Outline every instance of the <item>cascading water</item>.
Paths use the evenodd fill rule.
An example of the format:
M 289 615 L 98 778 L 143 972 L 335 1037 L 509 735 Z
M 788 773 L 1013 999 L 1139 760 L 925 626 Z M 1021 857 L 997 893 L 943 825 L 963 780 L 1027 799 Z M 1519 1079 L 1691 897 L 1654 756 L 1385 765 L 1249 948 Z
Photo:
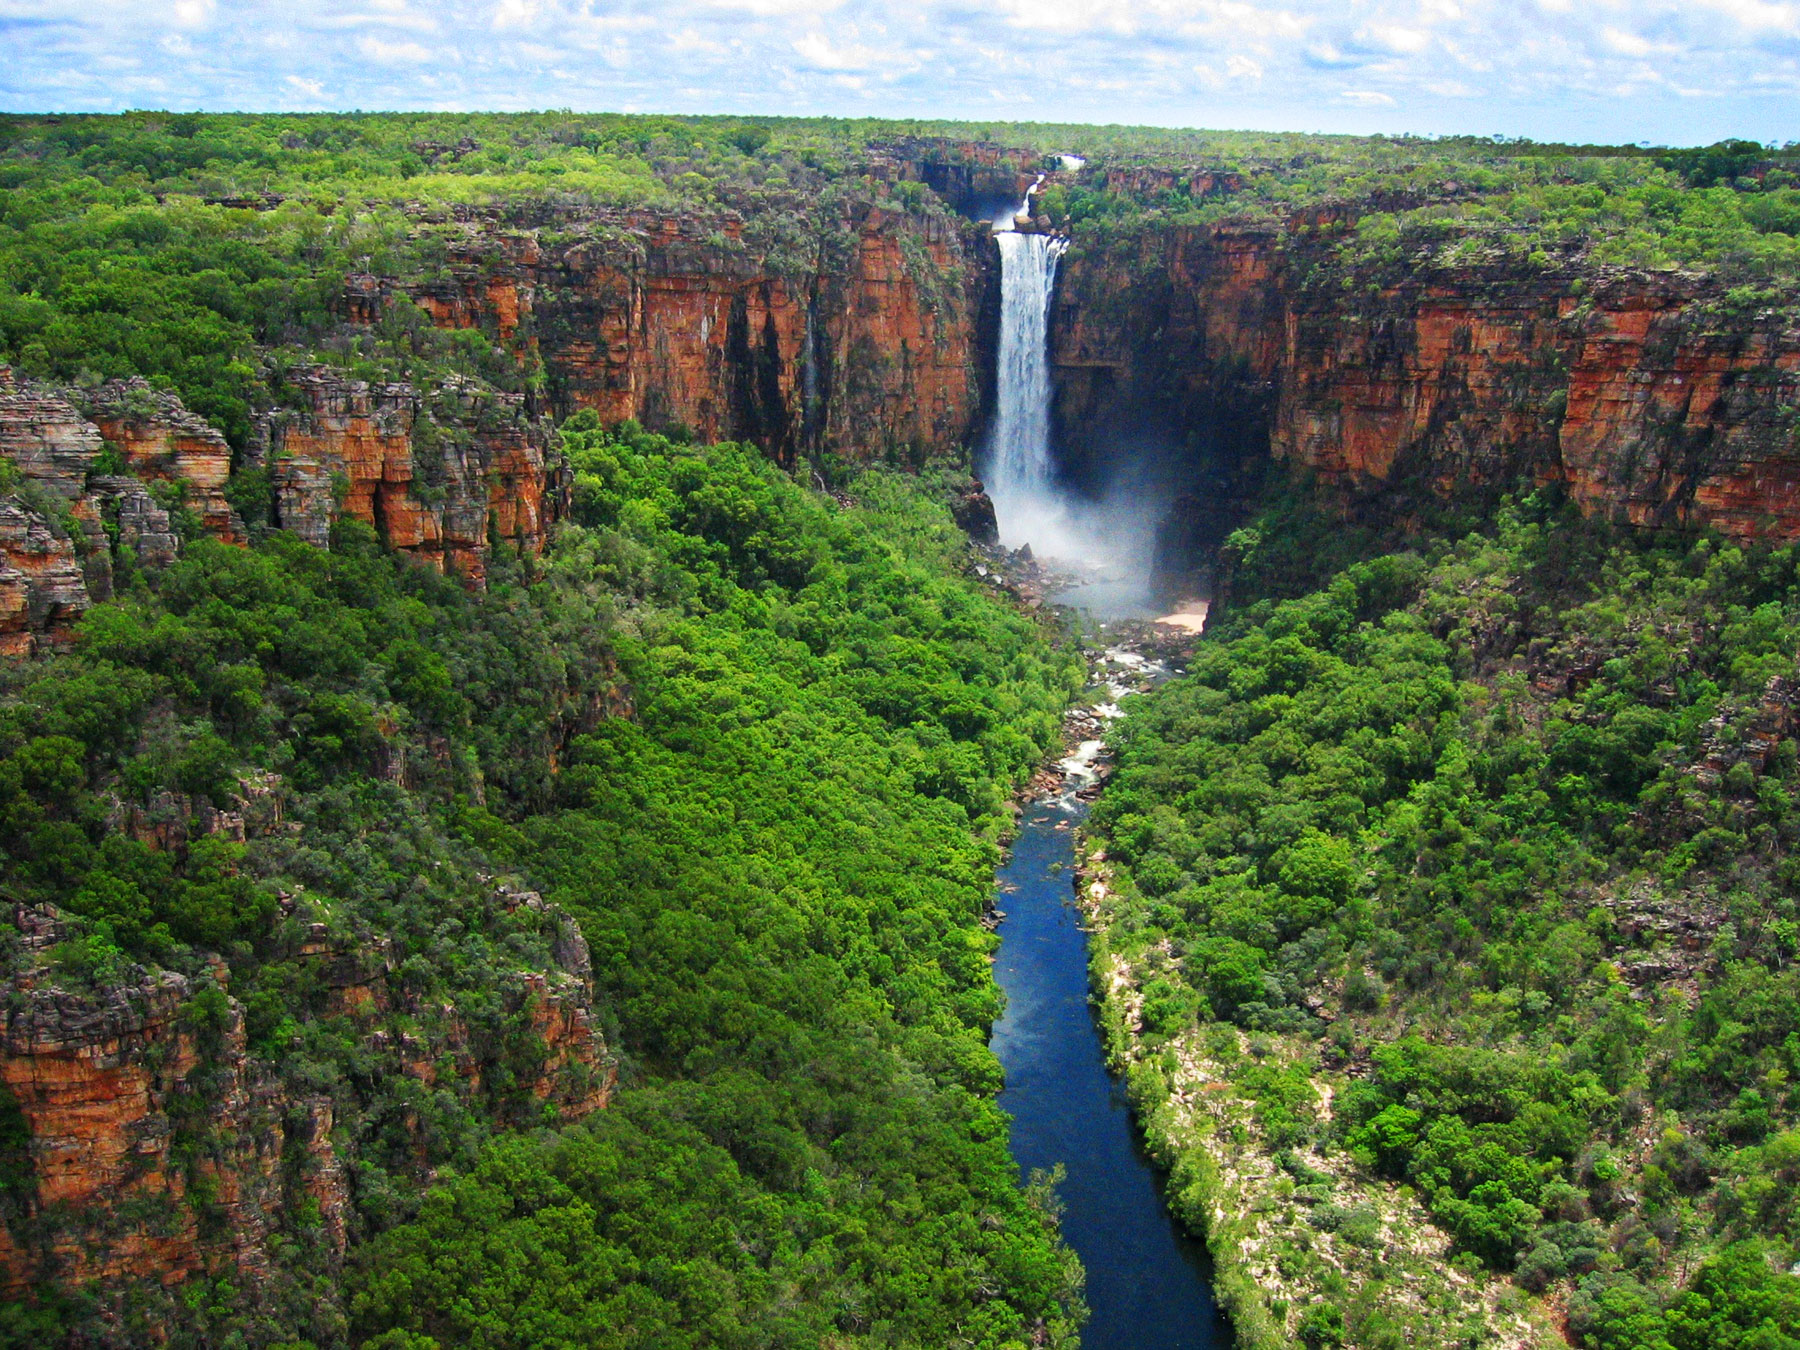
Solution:
M 1060 262 L 1069 240 L 1031 229 L 1032 197 L 1045 179 L 1040 175 L 1018 208 L 992 222 L 1001 261 L 1001 307 L 996 386 L 996 411 L 983 468 L 1003 544 L 1015 548 L 1028 544 L 1036 556 L 1053 559 L 1080 583 L 1052 597 L 1103 618 L 1155 618 L 1162 614 L 1153 575 L 1156 523 L 1168 501 L 1153 487 L 1136 482 L 1128 467 L 1099 495 L 1068 495 L 1058 481 L 1051 446 L 1051 387 L 1047 324 Z
M 1065 792 L 1027 807 L 1012 854 L 998 877 L 1006 903 L 995 973 L 1007 996 L 1006 1014 L 993 1026 L 991 1045 L 1006 1072 L 1001 1105 L 1012 1118 L 1011 1149 L 1023 1172 L 1064 1165 L 1062 1233 L 1085 1265 L 1091 1318 L 1081 1340 L 1091 1350 L 1224 1350 L 1233 1335 L 1212 1300 L 1206 1251 L 1173 1220 L 1162 1200 L 1154 1168 L 1133 1134 L 1124 1089 L 1108 1073 L 1102 1037 L 1089 1008 L 1088 952 L 1070 881 L 1073 829 L 1085 811 L 1084 790 L 1096 787 L 1104 740 L 1084 735 L 1075 753 L 1062 762 Z M 1060 494 L 1051 455 L 1048 315 L 1064 240 L 1016 226 L 1032 207 L 1030 192 L 1019 210 L 993 222 L 1003 266 L 996 414 L 984 474 L 1005 543 L 1057 559 L 1057 571 L 1081 580 L 1051 599 L 1084 609 L 1094 618 L 1152 617 L 1144 503 L 1085 501 Z M 1127 647 L 1105 653 L 1109 702 L 1073 715 L 1072 730 L 1094 731 L 1119 714 L 1116 700 L 1126 692 L 1154 684 L 1170 672 Z
M 1040 549 L 1051 542 L 1043 536 L 1043 527 L 1064 518 L 1054 483 L 1050 454 L 1049 419 L 1051 394 L 1047 353 L 1047 323 L 1058 261 L 1068 244 L 1063 238 L 1015 229 L 1015 216 L 1029 216 L 1031 197 L 1029 191 L 1019 209 L 993 222 L 1002 263 L 1002 301 L 997 373 L 997 408 L 988 457 L 988 489 L 996 509 L 1003 540 L 1014 546 L 1034 540 Z

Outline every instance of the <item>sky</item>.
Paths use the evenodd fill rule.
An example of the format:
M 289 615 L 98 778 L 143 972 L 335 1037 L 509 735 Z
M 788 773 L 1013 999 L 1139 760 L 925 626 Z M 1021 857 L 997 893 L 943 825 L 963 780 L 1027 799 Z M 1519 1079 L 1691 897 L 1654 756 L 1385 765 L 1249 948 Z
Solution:
M 440 109 L 706 112 L 1027 120 L 1312 131 L 1502 134 L 1552 140 L 1697 144 L 1732 135 L 1767 141 L 1800 140 L 1800 0 L 1134 0 L 953 0 L 909 5 L 892 0 L 53 0 L 0 0 L 0 107 L 10 111 Z

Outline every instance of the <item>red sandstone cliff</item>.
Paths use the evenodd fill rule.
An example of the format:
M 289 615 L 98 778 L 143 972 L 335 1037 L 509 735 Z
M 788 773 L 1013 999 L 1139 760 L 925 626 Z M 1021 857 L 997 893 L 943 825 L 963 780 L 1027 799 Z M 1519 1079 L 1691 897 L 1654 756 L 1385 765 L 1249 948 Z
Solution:
M 270 472 L 278 524 L 324 546 L 334 520 L 348 515 L 373 525 L 387 543 L 479 586 L 484 581 L 491 538 L 505 539 L 528 552 L 540 552 L 559 506 L 558 479 L 547 459 L 548 425 L 526 413 L 524 400 L 455 376 L 424 392 L 404 383 L 369 384 L 321 364 L 289 371 L 282 387 L 289 404 L 266 420 L 265 442 L 255 455 Z
M 979 424 L 984 349 L 977 333 L 993 264 L 982 226 L 851 202 L 823 226 L 792 201 L 748 231 L 740 217 L 583 210 L 528 224 L 472 212 L 456 223 L 442 274 L 431 278 L 348 277 L 340 310 L 351 327 L 372 324 L 405 296 L 443 327 L 486 330 L 544 373 L 551 398 L 565 410 L 591 406 L 609 423 L 635 418 L 657 428 L 683 424 L 701 438 L 751 440 L 787 466 L 815 452 L 910 461 L 961 450 Z M 315 364 L 280 373 L 243 463 L 269 473 L 273 522 L 323 546 L 340 515 L 366 520 L 392 545 L 481 586 L 493 539 L 540 551 L 564 497 L 540 402 L 455 376 L 429 387 L 360 381 Z M 171 396 L 135 379 L 72 395 L 5 375 L 0 376 L 0 454 L 17 466 L 24 491 L 0 498 L 0 655 L 19 655 L 63 645 L 75 618 L 111 593 L 114 550 L 128 546 L 143 565 L 164 566 L 178 549 L 169 514 L 146 487 L 171 483 L 210 535 L 238 543 L 248 534 L 224 494 L 233 459 L 224 437 Z M 1031 169 L 1015 151 L 931 143 L 866 165 L 871 178 L 933 183 L 946 192 L 1016 191 Z M 98 473 L 107 444 L 117 450 L 128 475 Z
M 13 1298 L 51 1278 L 68 1288 L 91 1280 L 181 1282 L 199 1271 L 253 1277 L 268 1269 L 274 1232 L 308 1202 L 328 1258 L 341 1257 L 348 1236 L 350 1185 L 347 1165 L 363 1128 L 354 1084 L 323 1091 L 288 1079 L 280 1066 L 249 1053 L 242 1009 L 229 997 L 210 1008 L 195 995 L 224 986 L 224 963 L 198 976 L 138 968 L 121 980 L 92 985 L 52 964 L 68 926 L 54 910 L 21 908 L 8 916 L 21 936 L 10 961 L 9 1000 L 0 1034 L 0 1078 L 30 1131 L 29 1184 L 9 1222 L 0 1226 L 0 1293 Z M 288 902 L 288 958 L 312 970 L 333 1014 L 350 1020 L 360 1036 L 370 1082 L 410 1080 L 467 1100 L 482 1092 L 486 1057 L 454 1004 L 422 1004 L 395 969 L 385 939 L 341 933 L 325 909 Z M 550 935 L 551 968 L 517 971 L 502 980 L 501 1001 L 521 1014 L 543 1050 L 523 1090 L 562 1119 L 576 1119 L 606 1105 L 615 1077 L 612 1059 L 597 1028 L 587 947 L 573 921 L 532 893 L 500 887 L 491 903 L 496 916 L 524 910 Z
M 207 533 L 229 542 L 242 542 L 246 531 L 223 494 L 233 464 L 230 448 L 221 432 L 188 410 L 176 395 L 154 390 L 146 381 L 136 378 L 106 383 L 86 401 L 86 411 L 102 437 L 118 448 L 131 472 L 142 480 L 180 484 Z
M 1800 455 L 1792 410 L 1800 400 L 1800 329 L 1788 315 L 1732 313 L 1716 283 L 1700 276 L 1580 268 L 1540 269 L 1504 259 L 1449 270 L 1424 260 L 1399 278 L 1339 263 L 1333 235 L 1321 239 L 1275 229 L 1219 226 L 1170 229 L 1071 253 L 1065 261 L 1052 335 L 1061 425 L 1078 452 L 1098 460 L 1117 451 L 1092 431 L 1129 420 L 1130 408 L 1152 408 L 1180 437 L 1237 436 L 1237 444 L 1214 448 L 1232 463 L 1267 453 L 1353 498 L 1402 487 L 1445 495 L 1528 482 L 1561 482 L 1588 513 L 1651 527 L 1713 526 L 1736 539 L 1800 537 Z
M 95 472 L 104 444 L 101 434 L 58 390 L 16 379 L 9 368 L 0 369 L 0 470 L 6 475 L 0 488 L 0 656 L 20 656 L 64 644 L 74 621 L 95 601 L 111 596 L 114 546 L 105 529 L 109 520 L 116 528 L 119 544 L 145 565 L 166 565 L 177 547 L 168 514 L 135 478 Z
M 263 418 L 249 464 L 269 471 L 276 523 L 324 546 L 334 521 L 346 514 L 372 524 L 389 544 L 481 586 L 493 539 L 505 540 L 528 552 L 540 551 L 561 504 L 561 477 L 547 453 L 549 426 L 526 411 L 524 399 L 452 376 L 424 393 L 405 383 L 371 385 L 324 366 L 303 366 L 285 375 L 287 406 Z M 21 656 L 65 645 L 74 622 L 92 603 L 111 597 L 116 550 L 128 549 L 138 566 L 165 567 L 177 556 L 179 544 L 169 513 L 149 489 L 167 483 L 194 514 L 201 530 L 226 542 L 243 543 L 248 533 L 224 494 L 233 456 L 222 435 L 171 395 L 134 378 L 71 394 L 0 369 L 0 489 L 0 656 Z M 109 445 L 128 473 L 101 473 Z
M 749 240 L 741 220 L 624 212 L 558 220 L 551 229 L 472 219 L 449 250 L 447 278 L 420 282 L 351 277 L 343 304 L 350 317 L 368 323 L 403 289 L 443 327 L 485 327 L 502 340 L 521 338 L 564 408 L 593 407 L 607 423 L 634 417 L 653 427 L 684 424 L 701 439 L 751 440 L 788 466 L 801 454 L 824 450 L 863 460 L 903 452 L 952 452 L 964 444 L 979 414 L 977 317 L 982 286 L 982 228 L 939 217 L 918 217 L 864 204 L 803 251 Z

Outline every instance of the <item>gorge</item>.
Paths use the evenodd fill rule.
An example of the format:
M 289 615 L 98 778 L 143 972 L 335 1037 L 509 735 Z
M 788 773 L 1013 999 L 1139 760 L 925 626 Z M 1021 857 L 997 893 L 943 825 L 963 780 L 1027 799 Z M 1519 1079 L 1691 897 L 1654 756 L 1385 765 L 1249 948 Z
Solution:
M 0 973 L 0 1346 L 755 1345 L 1053 1347 L 1098 1344 L 1380 1347 L 1419 1343 L 1699 1350 L 1798 1307 L 1795 691 L 1800 622 L 1800 163 L 1792 152 L 1735 150 L 1725 179 L 1681 151 L 1508 141 L 553 114 L 0 117 Z M 1016 806 L 1046 763 L 1087 774 L 1100 734 L 1067 710 L 1115 700 L 1075 636 L 1210 586 L 1213 614 L 1161 639 L 1183 668 L 1107 714 L 1107 787 Z
M 1101 1035 L 1089 1008 L 1087 944 L 1074 907 L 1074 833 L 1086 811 L 1080 795 L 1098 785 L 1095 757 L 1104 752 L 1103 741 L 1091 738 L 1058 765 L 1059 785 L 1023 807 L 1007 862 L 995 878 L 1003 905 L 995 973 L 1008 1004 L 990 1039 L 1007 1079 L 999 1102 L 1012 1118 L 1011 1147 L 1024 1177 L 1054 1175 L 1063 1209 L 1060 1230 L 1086 1270 L 1084 1344 L 1095 1350 L 1154 1347 L 1158 1350 L 1222 1350 L 1232 1338 L 1207 1289 L 1204 1249 L 1180 1229 L 1160 1199 L 1160 1181 L 1134 1133 L 1123 1091 L 1108 1071 Z M 998 521 L 1000 544 L 1059 569 L 1075 569 L 1078 583 L 1052 598 L 1102 622 L 1116 611 L 1120 590 L 1146 598 L 1155 590 L 1149 551 L 1131 546 L 1151 522 L 1156 503 L 1142 500 L 1107 538 L 1088 503 L 1070 497 L 1056 475 L 1051 443 L 1046 317 L 1054 301 L 1056 264 L 1068 241 L 1035 231 L 1030 206 L 1041 177 L 1019 205 L 995 221 L 1002 295 L 993 425 L 983 470 Z M 1148 689 L 1169 671 L 1123 648 L 1097 659 L 1108 704 L 1066 714 L 1070 728 L 1101 722 L 1130 687 Z M 1123 684 L 1114 658 L 1135 666 L 1139 679 Z
M 605 418 L 754 442 L 786 467 L 833 458 L 918 465 L 985 445 L 993 492 L 1023 513 L 1053 475 L 1066 513 L 1081 503 L 1079 535 L 1121 546 L 1136 516 L 1158 516 L 1170 566 L 1205 557 L 1275 479 L 1297 474 L 1354 516 L 1400 520 L 1431 501 L 1490 499 L 1520 483 L 1555 485 L 1590 514 L 1662 530 L 1712 526 L 1739 540 L 1789 538 L 1800 526 L 1791 417 L 1800 384 L 1800 341 L 1786 315 L 1703 274 L 1656 273 L 1480 244 L 1447 263 L 1429 241 L 1362 242 L 1392 202 L 1340 200 L 1246 227 L 1227 214 L 1242 180 L 1200 173 L 1149 179 L 1098 163 L 1072 170 L 997 146 L 917 141 L 888 146 L 863 165 L 874 193 L 916 186 L 974 213 L 1039 181 L 1042 193 L 1174 189 L 1226 213 L 1217 224 L 1162 225 L 1153 215 L 1095 232 L 1044 216 L 991 235 L 986 221 L 846 200 L 825 234 L 810 242 L 756 215 L 485 208 L 420 214 L 437 259 L 421 272 L 349 273 L 331 306 L 353 336 L 424 321 L 449 334 L 488 334 L 535 383 L 524 397 L 434 383 L 427 408 L 417 388 L 300 368 L 270 386 L 271 405 L 237 449 L 202 427 L 210 469 L 160 471 L 216 495 L 232 458 L 271 473 L 270 517 L 316 542 L 340 512 L 371 521 L 388 541 L 479 578 L 491 512 L 501 536 L 533 543 L 559 508 L 541 420 L 587 406 Z M 1010 385 L 1032 390 L 1019 410 L 996 405 L 997 367 L 1038 351 L 1037 324 L 1047 333 L 1047 365 L 1013 369 Z M 114 440 L 128 422 L 177 427 L 192 411 L 162 395 L 164 405 L 94 422 Z M 11 618 L 9 632 L 54 630 L 69 585 L 45 577 L 35 619 Z M 6 551 L 14 570 L 43 572 L 42 554 L 21 540 Z M 1038 443 L 1041 417 L 1057 463 L 1025 460 L 1017 444 Z M 1030 262 L 1009 300 L 1003 259 Z M 444 440 L 469 444 L 475 460 L 440 458 Z M 972 497 L 966 522 L 984 531 L 986 504 Z M 216 496 L 208 527 L 231 530 Z M 495 475 L 482 500 L 467 475 Z

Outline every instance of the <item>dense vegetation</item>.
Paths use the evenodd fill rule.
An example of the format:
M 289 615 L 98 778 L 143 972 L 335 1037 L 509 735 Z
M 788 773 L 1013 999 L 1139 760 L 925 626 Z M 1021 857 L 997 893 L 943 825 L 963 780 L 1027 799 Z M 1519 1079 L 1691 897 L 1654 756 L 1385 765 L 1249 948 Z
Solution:
M 1800 1344 L 1800 1128 L 1800 931 L 1793 854 L 1800 832 L 1794 653 L 1800 642 L 1800 548 L 1748 552 L 1710 540 L 1661 546 L 1615 536 L 1533 500 L 1504 511 L 1493 530 L 1352 565 L 1304 598 L 1248 604 L 1197 653 L 1187 676 L 1137 704 L 1123 727 L 1119 773 L 1093 815 L 1119 892 L 1103 949 L 1131 963 L 1141 995 L 1134 1088 L 1153 1118 L 1196 1056 L 1229 1063 L 1257 1106 L 1246 1127 L 1291 1176 L 1281 1191 L 1312 1219 L 1275 1241 L 1296 1272 L 1307 1268 L 1310 1231 L 1334 1230 L 1378 1285 L 1386 1235 L 1377 1211 L 1334 1204 L 1334 1174 L 1403 1183 L 1449 1236 L 1466 1269 L 1502 1272 L 1531 1292 L 1563 1285 L 1575 1337 L 1592 1348 Z M 1376 1299 L 1353 1303 L 1349 1324 L 1312 1323 L 1313 1342 L 1384 1345 L 1397 1330 Z M 1253 576 L 1261 536 L 1247 531 L 1232 542 Z
M 1041 205 L 1094 241 L 1111 232 L 1217 219 L 1284 220 L 1297 207 L 1322 201 L 1354 201 L 1361 216 L 1342 248 L 1346 262 L 1465 263 L 1507 259 L 1544 267 L 1573 261 L 1716 267 L 1748 285 L 1786 284 L 1800 263 L 1800 162 L 1787 151 L 1731 142 L 1707 152 L 1648 153 L 1635 147 L 1569 147 L 1463 138 L 1440 141 L 1029 125 L 546 114 L 223 115 L 134 113 L 121 116 L 0 116 L 0 358 L 32 375 L 81 384 L 136 373 L 171 387 L 242 447 L 256 410 L 283 402 L 283 368 L 321 356 L 364 376 L 429 381 L 455 371 L 540 397 L 547 383 L 527 334 L 437 332 L 407 296 L 441 278 L 473 215 L 590 231 L 601 244 L 624 247 L 626 235 L 608 209 L 647 208 L 746 221 L 741 247 L 778 273 L 807 274 L 847 247 L 845 210 L 859 200 L 925 218 L 948 207 L 920 182 L 892 181 L 895 152 L 954 166 L 971 160 L 970 139 L 1039 156 L 1075 149 L 1092 158 L 1078 176 L 1045 192 Z M 379 326 L 351 332 L 339 322 L 344 278 L 367 272 L 403 283 Z
M 1647 153 L 1636 148 L 1553 146 L 1461 139 L 1434 141 L 1372 139 L 1294 145 L 1289 156 L 1242 151 L 1223 138 L 1187 163 L 1167 163 L 1164 179 L 1131 172 L 1137 157 L 1123 163 L 1103 160 L 1074 183 L 1046 190 L 1042 204 L 1054 220 L 1070 222 L 1084 239 L 1220 220 L 1283 225 L 1301 208 L 1322 202 L 1352 203 L 1354 232 L 1338 246 L 1345 263 L 1405 262 L 1409 267 L 1504 263 L 1546 269 L 1578 263 L 1715 270 L 1744 284 L 1779 282 L 1785 292 L 1800 270 L 1800 150 L 1731 142 L 1704 152 Z M 1103 177 L 1109 168 L 1119 170 L 1116 186 Z
M 341 525 L 329 553 L 276 533 L 248 551 L 190 539 L 181 562 L 86 617 L 73 655 L 8 670 L 0 718 L 0 815 L 7 896 L 78 916 L 39 974 L 76 990 L 136 979 L 140 962 L 206 976 L 219 952 L 246 1013 L 250 1050 L 293 1092 L 332 1098 L 352 1174 L 351 1257 L 340 1272 L 306 1203 L 281 1214 L 274 1277 L 241 1285 L 222 1273 L 171 1298 L 158 1287 L 43 1296 L 0 1317 L 17 1345 L 99 1333 L 104 1311 L 130 1340 L 162 1324 L 178 1345 L 817 1345 L 1066 1344 L 1080 1316 L 1079 1270 L 1059 1245 L 1044 1194 L 1018 1189 L 984 1031 L 997 1010 L 982 916 L 1008 788 L 1054 741 L 1072 669 L 1033 622 L 961 570 L 964 544 L 926 486 L 874 473 L 857 480 L 849 509 L 798 489 L 750 448 L 681 446 L 628 428 L 614 437 L 584 413 L 562 432 L 577 475 L 575 517 L 545 557 L 502 559 L 484 596 L 379 550 L 363 526 Z M 555 925 L 534 909 L 499 914 L 488 897 L 508 877 L 575 915 L 587 940 L 622 1084 L 610 1109 L 565 1126 L 525 1089 L 545 1050 L 504 995 L 510 969 L 545 965 Z M 448 1019 L 469 1023 L 481 1081 L 421 1082 L 383 1068 L 369 1038 L 375 1014 L 333 1003 L 298 940 L 320 922 L 354 943 L 389 942 L 377 984 L 409 1017 L 392 1028 L 433 1045 Z M 131 823 L 149 814 L 190 828 L 207 798 L 227 806 L 252 789 L 280 798 L 288 826 L 159 846 Z M 184 1114 L 182 1155 L 196 1166 L 223 1148 L 201 1112 Z M 222 1016 L 218 992 L 196 996 L 195 1018 Z M 203 1102 L 214 1066 L 202 1064 L 186 1085 Z M 28 1242 L 42 1221 L 7 1210 Z
M 985 1345 L 1068 1342 L 1079 1319 L 1079 1273 L 1056 1242 L 1050 1196 L 1015 1186 L 983 1030 L 996 1009 L 980 923 L 1006 791 L 1054 740 L 1072 668 L 1041 632 L 961 572 L 960 543 L 921 487 L 870 473 L 840 510 L 733 446 L 704 449 L 578 416 L 565 425 L 575 516 L 543 558 L 496 556 L 485 596 L 397 560 L 352 522 L 322 551 L 266 530 L 268 479 L 240 472 L 230 490 L 258 537 L 246 551 L 196 537 L 161 575 L 118 562 L 122 597 L 89 613 L 72 655 L 0 671 L 0 881 L 10 906 L 57 905 L 71 927 L 47 953 L 6 936 L 7 961 L 84 998 L 169 968 L 195 982 L 184 1024 L 214 1047 L 238 1026 L 214 979 L 223 958 L 251 1057 L 294 1100 L 328 1098 L 350 1168 L 349 1261 L 342 1267 L 296 1163 L 266 1283 L 57 1292 L 0 1311 L 0 1339 L 169 1332 L 176 1344 Z M 1391 1238 L 1404 1219 L 1430 1214 L 1456 1244 L 1454 1275 L 1566 1296 L 1572 1327 L 1592 1347 L 1791 1344 L 1799 1170 L 1792 656 L 1800 636 L 1795 554 L 1633 544 L 1528 503 L 1458 543 L 1414 547 L 1288 510 L 1227 546 L 1242 612 L 1126 724 L 1122 772 L 1095 819 L 1120 878 L 1101 952 L 1135 972 L 1135 1091 L 1183 1198 L 1188 1139 L 1159 1131 L 1182 1074 L 1204 1061 L 1253 1103 L 1235 1130 L 1267 1153 L 1283 1214 L 1278 1273 L 1329 1298 L 1274 1311 L 1306 1343 L 1394 1344 L 1409 1268 Z M 304 362 L 416 385 L 429 408 L 452 374 L 566 412 L 528 331 L 439 329 L 421 304 L 501 228 L 633 257 L 633 210 L 681 213 L 776 277 L 830 274 L 866 208 L 940 224 L 948 203 L 895 169 L 901 157 L 974 170 L 1003 149 L 1089 156 L 1040 200 L 1082 239 L 1224 220 L 1288 224 L 1298 208 L 1347 202 L 1353 228 L 1292 232 L 1325 287 L 1438 265 L 1705 267 L 1737 310 L 1779 302 L 1800 270 L 1800 166 L 1790 145 L 1660 149 L 1010 125 L 545 114 L 244 116 L 0 117 L 0 360 L 81 391 L 128 374 L 176 391 L 243 452 Z M 548 1059 L 521 976 L 556 964 L 558 912 L 501 902 L 532 887 L 585 933 L 622 1084 L 609 1109 L 571 1125 L 533 1091 Z M 229 1151 L 204 1109 L 221 1080 L 208 1063 L 171 1103 L 189 1211 L 210 1234 L 224 1221 L 206 1169 Z M 31 1154 L 15 1104 L 0 1098 L 0 1213 L 26 1246 L 49 1246 L 80 1217 L 29 1211 Z M 381 1017 L 344 1005 L 306 951 L 322 930 L 335 951 L 380 948 Z M 459 1072 L 431 1089 L 396 1066 L 414 1042 Z M 368 275 L 388 284 L 379 315 L 350 319 L 345 285 Z M 1257 1292 L 1223 1271 L 1248 1340 Z M 245 815 L 245 841 L 203 827 L 216 809 Z
M 260 116 L 132 114 L 122 117 L 0 117 L 0 359 L 31 374 L 83 386 L 135 373 L 173 390 L 243 447 L 255 413 L 285 401 L 284 371 L 297 362 L 325 359 L 364 379 L 410 379 L 423 387 L 457 373 L 542 400 L 547 384 L 530 332 L 438 331 L 410 296 L 448 277 L 451 250 L 468 243 L 471 216 L 537 225 L 547 212 L 562 229 L 585 231 L 603 253 L 630 255 L 633 236 L 611 212 L 628 207 L 691 212 L 717 223 L 728 208 L 749 219 L 741 243 L 716 235 L 717 247 L 752 251 L 775 273 L 807 274 L 846 245 L 846 203 L 859 199 L 925 217 L 947 209 L 919 184 L 889 184 L 860 176 L 866 138 L 828 123 L 788 123 L 778 138 L 768 126 L 739 119 L 545 115 Z M 401 288 L 372 328 L 344 324 L 340 298 L 351 273 L 399 280 Z

